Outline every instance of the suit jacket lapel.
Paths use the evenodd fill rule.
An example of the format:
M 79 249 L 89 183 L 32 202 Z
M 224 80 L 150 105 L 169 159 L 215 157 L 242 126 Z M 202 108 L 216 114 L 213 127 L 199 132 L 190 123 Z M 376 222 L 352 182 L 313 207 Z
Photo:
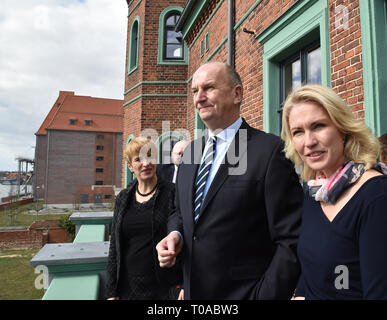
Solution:
M 249 140 L 249 131 L 250 127 L 243 118 L 243 121 L 240 128 L 237 132 L 232 142 L 229 147 L 224 160 L 220 166 L 213 180 L 205 198 L 204 201 L 201 214 L 199 217 L 199 221 L 205 213 L 206 208 L 211 201 L 214 197 L 229 175 L 229 170 L 232 170 L 233 167 L 239 167 L 239 161 L 242 157 L 247 151 L 247 143 L 241 143 L 241 139 L 245 139 Z M 241 129 L 246 130 L 247 135 L 241 134 Z

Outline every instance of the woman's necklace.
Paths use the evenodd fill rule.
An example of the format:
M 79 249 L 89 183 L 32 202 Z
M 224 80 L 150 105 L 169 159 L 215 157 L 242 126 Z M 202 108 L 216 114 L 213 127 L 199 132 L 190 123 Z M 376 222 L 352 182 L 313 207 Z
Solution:
M 156 183 L 156 184 L 150 192 L 146 193 L 144 193 L 144 194 L 140 192 L 138 188 L 138 183 L 136 186 L 136 190 L 138 194 L 144 197 L 148 196 L 153 193 L 156 189 L 158 185 L 158 183 Z

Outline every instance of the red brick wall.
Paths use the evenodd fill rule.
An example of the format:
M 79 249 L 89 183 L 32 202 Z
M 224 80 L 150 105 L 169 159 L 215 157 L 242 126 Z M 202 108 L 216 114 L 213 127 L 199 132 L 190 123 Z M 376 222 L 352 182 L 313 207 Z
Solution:
M 263 68 L 262 64 L 263 46 L 255 39 L 254 35 L 243 32 L 243 28 L 253 31 L 257 34 L 265 29 L 290 7 L 296 0 L 281 1 L 280 6 L 278 1 L 271 1 L 263 1 L 257 7 L 239 27 L 236 32 L 235 37 L 235 66 L 242 79 L 244 90 L 244 97 L 241 109 L 241 114 L 249 124 L 256 128 L 263 129 Z M 203 63 L 227 35 L 227 0 L 220 7 L 196 40 L 192 45 L 190 52 L 190 56 L 189 77 L 193 75 L 194 71 Z M 239 21 L 256 1 L 252 0 L 236 1 L 235 10 L 235 24 Z M 188 128 L 192 133 L 195 125 L 194 114 L 194 107 L 192 101 L 192 95 L 189 95 L 187 109 Z M 220 49 L 210 60 L 227 62 L 227 40 Z M 209 51 L 205 53 L 203 57 L 200 57 L 200 42 L 207 32 L 209 33 L 209 42 L 210 46 Z M 206 19 L 201 19 L 188 37 L 188 43 L 193 41 L 204 24 Z M 208 17 L 214 10 L 219 2 L 219 0 L 213 0 L 209 4 L 203 17 Z
M 42 247 L 45 243 L 43 237 L 42 232 L 35 230 L 30 230 L 26 229 L 24 230 L 0 230 L 0 249 L 2 250 L 6 249 L 23 248 L 38 248 Z
M 46 189 L 47 195 L 46 204 L 72 204 L 76 199 L 78 187 L 94 185 L 97 180 L 103 181 L 104 185 L 120 185 L 121 178 L 115 168 L 117 157 L 121 160 L 122 156 L 121 148 L 122 142 L 122 134 L 101 132 L 91 132 L 56 130 L 49 130 L 50 139 L 50 151 L 48 165 L 48 176 Z M 103 134 L 105 138 L 100 140 L 96 138 L 96 134 Z M 103 173 L 96 173 L 96 167 L 105 169 Z M 104 161 L 96 161 L 96 156 L 104 156 Z M 103 146 L 104 150 L 96 150 L 97 145 Z
M 359 0 L 329 0 L 329 9 L 330 17 L 329 21 L 330 33 L 331 59 L 331 77 L 332 87 L 350 106 L 356 117 L 364 120 L 364 108 L 363 104 L 364 100 L 363 73 L 361 34 L 360 17 Z M 340 6 L 344 6 L 348 11 L 348 18 L 344 17 L 345 11 L 342 11 Z M 338 21 L 342 16 L 345 19 Z
M 126 78 L 125 91 L 141 81 L 168 80 L 185 80 L 190 79 L 197 68 L 205 62 L 227 35 L 227 1 L 223 2 L 210 21 L 207 20 L 214 12 L 221 0 L 210 0 L 195 25 L 187 36 L 186 41 L 189 48 L 189 63 L 185 78 L 183 69 L 156 65 L 157 58 L 158 26 L 158 19 L 163 8 L 172 5 L 184 6 L 185 1 L 152 1 L 152 6 L 146 6 L 143 2 L 130 17 L 128 23 L 130 28 L 132 20 L 136 15 L 140 16 L 141 22 L 141 37 L 139 69 Z M 364 119 L 364 100 L 362 55 L 359 0 L 328 0 L 329 18 L 329 33 L 331 56 L 331 86 L 350 105 L 356 117 Z M 235 35 L 235 66 L 242 79 L 244 86 L 244 98 L 241 108 L 241 114 L 249 124 L 256 128 L 263 129 L 263 67 L 262 60 L 264 51 L 262 46 L 255 37 L 267 28 L 295 4 L 298 0 L 262 0 L 238 28 Z M 166 98 L 162 99 L 142 98 L 125 108 L 125 131 L 123 144 L 125 147 L 127 136 L 132 133 L 136 135 L 147 125 L 159 131 L 162 119 L 173 119 L 172 131 L 174 126 L 178 127 L 186 121 L 186 127 L 193 137 L 195 122 L 195 114 L 190 89 L 191 81 L 186 88 L 178 86 L 140 86 L 125 96 L 126 102 L 142 93 L 179 92 L 187 93 L 187 99 Z M 235 23 L 239 22 L 257 0 L 235 0 Z M 349 14 L 347 23 L 344 28 L 337 28 L 336 23 L 338 13 L 337 8 L 344 5 Z M 210 60 L 217 61 L 227 61 L 227 40 Z M 201 57 L 200 43 L 208 31 L 210 49 Z M 243 28 L 253 31 L 255 35 L 243 32 Z M 176 112 L 176 105 L 181 104 L 180 112 Z M 180 118 L 184 109 L 186 116 Z M 124 180 L 124 164 L 123 166 L 123 182 Z M 207 21 L 206 27 L 201 30 Z
M 162 65 L 157 63 L 158 52 L 159 20 L 161 14 L 165 8 L 173 6 L 184 7 L 185 0 L 160 0 L 152 2 L 150 6 L 145 0 L 132 12 L 128 19 L 128 27 L 126 55 L 125 84 L 125 92 L 132 88 L 139 83 L 143 81 L 187 81 L 187 65 Z M 129 134 L 130 135 L 138 136 L 143 129 L 155 129 L 160 135 L 162 132 L 162 121 L 170 121 L 170 131 L 180 128 L 186 128 L 187 124 L 186 113 L 187 115 L 186 107 L 187 101 L 186 97 L 173 97 L 142 97 L 124 107 L 124 131 L 122 147 L 124 151 Z M 125 95 L 125 103 L 137 97 L 142 94 L 186 94 L 187 88 L 185 84 L 172 84 L 163 83 L 159 84 L 142 84 Z M 140 17 L 140 36 L 138 68 L 129 75 L 127 73 L 131 26 L 136 16 Z M 125 175 L 125 162 L 123 159 L 122 164 L 122 187 L 124 187 Z M 129 13 L 133 9 L 137 2 L 133 2 L 129 8 Z
M 329 15 L 331 58 L 332 88 L 344 98 L 351 107 L 357 117 L 364 118 L 363 95 L 362 58 L 359 0 L 328 0 Z M 244 99 L 241 109 L 242 116 L 246 118 L 247 122 L 254 127 L 263 129 L 263 68 L 262 64 L 263 46 L 256 40 L 254 35 L 243 32 L 244 27 L 248 30 L 254 31 L 256 36 L 268 27 L 298 1 L 294 0 L 268 0 L 260 3 L 250 14 L 238 28 L 235 35 L 235 66 L 242 79 L 244 87 Z M 201 32 L 198 38 L 193 41 L 220 0 L 211 0 L 201 17 L 187 37 L 187 41 L 192 47 L 190 51 L 190 64 L 188 70 L 188 79 L 192 76 L 194 72 L 209 56 L 227 35 L 227 0 L 223 3 L 206 27 Z M 348 28 L 336 29 L 335 24 L 336 15 L 335 10 L 338 5 L 343 5 L 347 7 L 349 13 Z M 236 13 L 235 24 L 241 19 L 256 1 L 252 0 L 237 0 L 235 7 Z M 189 93 L 187 105 L 187 126 L 192 133 L 195 123 L 192 97 Z M 218 52 L 212 57 L 211 61 L 227 61 L 227 42 L 225 42 Z M 209 37 L 210 49 L 200 58 L 200 42 L 208 31 Z
M 93 190 L 90 186 L 81 186 L 80 188 L 79 186 L 77 193 L 78 197 L 78 201 L 80 201 L 80 194 L 88 194 L 89 203 L 94 203 L 94 195 L 97 194 L 102 194 L 102 202 L 105 203 L 111 203 L 114 199 L 114 191 L 112 187 L 110 186 L 94 186 Z M 111 195 L 110 199 L 106 199 L 104 195 Z
M 6 230 L 0 230 L 0 250 L 8 249 L 25 248 L 40 248 L 47 243 L 60 243 L 69 241 L 69 237 L 66 231 L 62 228 L 58 227 L 58 221 L 42 221 L 33 224 L 28 228 L 24 229 Z

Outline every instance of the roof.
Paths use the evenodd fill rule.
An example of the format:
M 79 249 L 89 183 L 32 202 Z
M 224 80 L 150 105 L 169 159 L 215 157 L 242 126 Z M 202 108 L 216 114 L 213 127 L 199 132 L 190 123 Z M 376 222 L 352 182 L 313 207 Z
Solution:
M 46 135 L 48 130 L 61 130 L 80 131 L 103 132 L 123 132 L 123 100 L 114 99 L 98 98 L 87 96 L 77 96 L 71 91 L 60 91 L 57 99 L 39 129 L 35 134 L 38 135 Z M 90 126 L 85 124 L 85 120 L 91 120 Z

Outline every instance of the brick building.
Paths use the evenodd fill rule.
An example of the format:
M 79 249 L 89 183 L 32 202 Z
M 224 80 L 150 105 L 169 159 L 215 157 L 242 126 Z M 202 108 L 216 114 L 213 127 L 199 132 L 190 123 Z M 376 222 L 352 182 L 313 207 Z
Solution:
M 34 189 L 37 198 L 43 199 L 48 206 L 69 207 L 75 204 L 86 204 L 110 202 L 114 199 L 114 187 L 120 187 L 121 181 L 122 141 L 122 125 L 123 119 L 122 100 L 97 98 L 85 96 L 76 96 L 74 92 L 60 91 L 59 96 L 46 117 L 36 134 L 35 165 L 35 174 Z
M 185 0 L 135 1 L 128 0 L 128 27 L 127 50 L 124 104 L 124 118 L 123 149 L 134 136 L 138 136 L 142 130 L 149 129 L 155 130 L 150 136 L 159 136 L 157 143 L 161 146 L 159 158 L 160 162 L 169 161 L 163 157 L 163 153 L 167 157 L 173 145 L 181 137 L 173 131 L 180 128 L 186 128 L 187 81 L 188 49 L 181 38 L 176 40 L 177 33 L 173 30 L 177 20 L 183 10 Z M 122 185 L 126 186 L 132 177 L 123 159 L 122 172 Z M 168 128 L 163 130 L 163 121 L 168 121 Z
M 357 117 L 363 119 L 377 136 L 387 132 L 387 59 L 387 0 L 226 0 L 150 1 L 128 0 L 127 74 L 125 81 L 124 124 L 123 147 L 143 129 L 151 128 L 157 131 L 161 163 L 163 153 L 181 136 L 174 131 L 178 128 L 188 129 L 192 138 L 196 129 L 204 127 L 194 110 L 190 88 L 193 73 L 202 64 L 208 61 L 223 61 L 233 65 L 241 76 L 244 86 L 244 99 L 241 109 L 241 114 L 251 126 L 279 135 L 281 126 L 280 118 L 282 104 L 289 92 L 303 83 L 318 83 L 331 87 L 346 100 Z M 123 162 L 122 184 L 126 185 L 131 178 Z M 170 121 L 169 131 L 162 128 L 162 120 Z M 167 55 L 177 49 L 177 56 Z

